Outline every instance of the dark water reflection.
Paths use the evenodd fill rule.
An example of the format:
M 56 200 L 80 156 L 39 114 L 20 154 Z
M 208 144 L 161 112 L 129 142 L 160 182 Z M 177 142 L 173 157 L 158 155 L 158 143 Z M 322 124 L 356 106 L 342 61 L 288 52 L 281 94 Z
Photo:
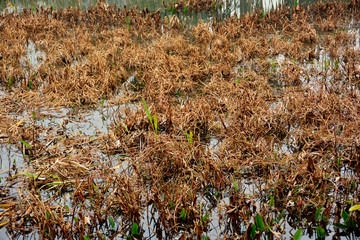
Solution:
M 237 14 L 238 16 L 248 12 L 252 12 L 256 9 L 263 9 L 268 11 L 282 4 L 294 5 L 294 0 L 225 0 L 222 9 L 222 14 L 226 16 Z M 16 11 L 20 11 L 25 8 L 29 9 L 40 6 L 51 6 L 58 9 L 61 8 L 72 7 L 79 8 L 83 10 L 95 5 L 98 0 L 11 0 L 10 2 L 14 7 Z M 125 6 L 129 7 L 138 6 L 140 10 L 146 7 L 151 11 L 159 9 L 165 10 L 165 6 L 169 6 L 173 2 L 177 2 L 174 0 L 108 0 L 106 1 L 109 5 L 114 4 L 122 9 Z M 3 13 L 5 9 L 12 13 L 14 10 L 7 0 L 0 0 L 0 8 Z M 298 4 L 309 4 L 315 2 L 314 0 L 298 0 Z M 197 17 L 202 19 L 210 17 L 210 14 L 200 13 Z

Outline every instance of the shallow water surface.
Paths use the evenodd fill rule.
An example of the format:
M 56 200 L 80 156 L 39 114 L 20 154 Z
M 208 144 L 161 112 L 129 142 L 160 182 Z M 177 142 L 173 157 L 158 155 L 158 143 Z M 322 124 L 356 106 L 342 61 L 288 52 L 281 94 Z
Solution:
M 12 176 L 20 171 L 24 164 L 24 158 L 22 153 L 14 146 L 10 144 L 4 143 L 0 143 L 0 175 L 1 181 L 0 183 L 2 184 L 4 183 L 6 178 Z
M 256 9 L 264 9 L 265 11 L 269 11 L 275 8 L 279 5 L 286 4 L 292 6 L 295 2 L 292 0 L 225 0 L 221 12 L 223 16 L 231 16 L 235 14 L 240 15 L 244 14 L 248 12 L 252 12 Z M 42 0 L 44 1 L 32 0 L 28 1 L 22 0 L 12 0 L 10 1 L 14 8 L 5 1 L 0 1 L 0 9 L 10 11 L 8 12 L 16 11 L 20 11 L 25 8 L 29 9 L 39 6 L 48 7 L 46 6 L 51 6 L 58 8 L 74 7 L 82 9 L 86 9 L 96 4 L 98 0 L 88 0 L 84 1 L 76 0 Z M 177 1 L 165 0 L 166 1 L 160 0 L 107 0 L 107 4 L 117 4 L 115 5 L 122 8 L 125 6 L 129 7 L 134 6 L 138 6 L 140 10 L 145 7 L 152 11 L 159 9 L 168 10 L 166 7 L 170 6 L 172 2 L 176 2 Z M 297 4 L 310 4 L 317 1 L 315 0 L 299 0 Z M 212 16 L 208 14 L 201 13 L 194 16 L 195 17 L 204 19 Z

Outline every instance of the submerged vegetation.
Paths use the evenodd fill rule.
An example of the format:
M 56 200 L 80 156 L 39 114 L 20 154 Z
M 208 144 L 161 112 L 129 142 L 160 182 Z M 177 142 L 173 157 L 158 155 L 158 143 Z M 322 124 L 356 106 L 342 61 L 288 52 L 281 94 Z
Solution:
M 1 155 L 14 150 L 22 162 L 9 153 L 7 159 L 1 158 L 2 164 L 8 160 L 8 169 L 1 174 L 0 226 L 13 238 L 23 235 L 69 239 L 113 239 L 117 237 L 132 239 L 260 239 L 290 238 L 299 239 L 304 235 L 321 239 L 327 236 L 359 236 L 360 164 L 360 57 L 359 31 L 360 1 L 317 3 L 310 6 L 281 7 L 266 13 L 259 11 L 249 14 L 188 26 L 186 20 L 176 16 L 162 17 L 159 12 L 120 9 L 101 3 L 87 10 L 42 8 L 0 15 L 0 129 Z M 87 114 L 113 107 L 113 111 L 101 117 L 106 124 L 105 128 L 90 133 L 84 126 Z

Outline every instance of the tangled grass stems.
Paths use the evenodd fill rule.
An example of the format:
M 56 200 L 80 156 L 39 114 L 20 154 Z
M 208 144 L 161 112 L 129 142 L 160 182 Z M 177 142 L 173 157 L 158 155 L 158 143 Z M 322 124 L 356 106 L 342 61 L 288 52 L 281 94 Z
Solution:
M 0 87 L 0 140 L 17 148 L 26 162 L 20 166 L 9 160 L 8 178 L 0 188 L 2 210 L 0 224 L 14 237 L 25 232 L 36 232 L 43 238 L 113 238 L 117 236 L 137 238 L 204 238 L 211 234 L 210 238 L 275 238 L 285 234 L 310 236 L 309 224 L 319 237 L 329 234 L 335 236 L 357 234 L 359 215 L 353 208 L 359 204 L 359 174 L 360 141 L 359 102 L 360 56 L 354 44 L 357 38 L 347 26 L 359 21 L 359 1 L 318 3 L 307 7 L 281 7 L 268 13 L 258 11 L 239 17 L 231 17 L 219 22 L 201 23 L 186 29 L 178 18 L 163 19 L 158 12 L 119 10 L 112 6 L 99 5 L 86 11 L 71 9 L 57 10 L 40 8 L 34 13 L 27 11 L 17 14 L 0 15 Z M 85 121 L 83 111 L 92 114 L 100 100 L 105 105 L 122 105 L 110 116 L 112 124 L 102 133 L 91 136 L 70 128 L 72 123 Z M 32 65 L 24 58 L 32 52 L 39 53 L 38 65 Z M 50 115 L 44 112 L 55 107 L 70 113 Z M 60 116 L 65 120 L 57 124 L 55 118 Z M 283 227 L 289 224 L 296 232 Z M 333 222 L 337 230 L 330 232 Z

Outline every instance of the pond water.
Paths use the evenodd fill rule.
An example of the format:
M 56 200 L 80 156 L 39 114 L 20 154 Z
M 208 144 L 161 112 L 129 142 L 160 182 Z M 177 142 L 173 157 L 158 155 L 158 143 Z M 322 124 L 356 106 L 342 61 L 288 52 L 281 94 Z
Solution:
M 11 0 L 10 2 L 14 7 L 14 8 L 6 1 L 0 1 L 0 10 L 4 11 L 6 9 L 11 12 L 15 10 L 20 11 L 23 9 L 30 9 L 39 6 L 52 6 L 56 9 L 70 7 L 74 7 L 82 9 L 86 9 L 96 4 L 98 0 L 45 0 L 41 1 L 35 0 Z M 225 0 L 222 9 L 222 14 L 226 16 L 231 16 L 235 14 L 240 15 L 248 12 L 252 12 L 256 9 L 263 9 L 268 11 L 282 4 L 286 4 L 290 6 L 294 5 L 294 0 Z M 146 7 L 151 11 L 159 9 L 166 10 L 165 6 L 169 6 L 173 2 L 177 2 L 175 1 L 169 0 L 108 0 L 106 1 L 109 5 L 114 4 L 119 7 L 123 8 L 125 6 L 129 7 L 134 6 L 138 6 L 140 10 Z M 205 13 L 201 13 L 192 17 L 202 19 L 210 17 L 210 15 Z M 310 4 L 317 1 L 313 0 L 297 0 L 298 4 Z

